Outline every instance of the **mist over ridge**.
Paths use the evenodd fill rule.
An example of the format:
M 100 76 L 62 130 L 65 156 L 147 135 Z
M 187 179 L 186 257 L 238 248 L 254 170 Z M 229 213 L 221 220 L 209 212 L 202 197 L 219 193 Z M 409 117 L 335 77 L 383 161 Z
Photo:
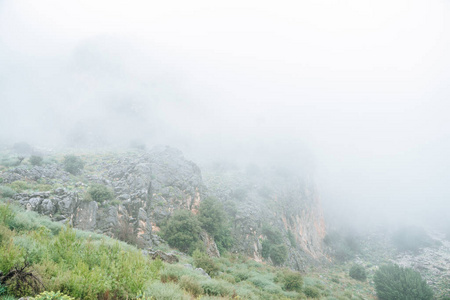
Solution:
M 308 1 L 295 5 L 291 2 L 275 7 L 269 2 L 231 2 L 215 6 L 205 1 L 140 4 L 72 2 L 67 3 L 20 1 L 0 4 L 0 102 L 2 114 L 0 121 L 0 143 L 9 144 L 21 141 L 47 148 L 72 147 L 127 147 L 134 139 L 148 145 L 167 144 L 181 149 L 194 162 L 231 161 L 245 166 L 251 163 L 291 167 L 315 177 L 328 216 L 353 223 L 401 222 L 440 225 L 449 218 L 450 143 L 449 98 L 450 60 L 446 54 L 450 45 L 449 23 L 444 21 L 449 13 L 449 4 L 444 1 L 426 3 L 419 1 L 378 2 L 350 1 L 340 4 L 330 1 Z

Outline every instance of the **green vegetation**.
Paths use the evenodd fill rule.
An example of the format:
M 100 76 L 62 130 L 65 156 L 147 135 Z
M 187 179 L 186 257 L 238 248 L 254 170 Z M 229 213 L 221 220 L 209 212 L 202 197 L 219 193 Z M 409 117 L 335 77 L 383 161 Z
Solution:
M 201 225 L 197 218 L 190 211 L 184 210 L 178 210 L 169 219 L 165 225 L 161 227 L 161 233 L 162 237 L 166 240 L 171 247 L 175 247 L 181 251 L 191 253 L 198 247 L 199 237 L 201 230 Z
M 380 268 L 375 274 L 374 279 L 377 295 L 380 300 L 388 300 L 392 299 L 405 300 L 426 300 L 433 299 L 433 291 L 421 277 L 419 273 L 409 268 L 403 268 L 393 264 L 381 266 Z
M 116 298 L 122 299 L 133 297 L 146 287 L 149 280 L 156 279 L 163 264 L 156 261 L 151 263 L 135 248 L 108 238 L 91 233 L 88 239 L 79 236 L 77 231 L 69 227 L 62 227 L 32 213 L 23 211 L 5 204 L 0 203 L 0 270 L 5 277 L 0 277 L 1 286 L 7 286 L 7 293 L 14 296 L 25 296 L 38 292 L 45 286 L 46 290 L 60 291 L 73 297 L 81 299 Z
M 111 200 L 114 198 L 114 194 L 112 190 L 106 186 L 101 184 L 93 184 L 88 188 L 86 196 L 86 200 L 91 200 L 95 201 L 99 203 L 103 203 L 106 200 Z
M 34 166 L 41 166 L 43 161 L 43 158 L 40 156 L 32 155 L 29 159 L 30 164 Z
M 72 300 L 75 299 L 71 297 L 64 294 L 60 292 L 55 292 L 51 291 L 53 292 L 44 292 L 31 299 L 34 300 Z
M 262 256 L 267 259 L 270 258 L 275 265 L 281 265 L 285 262 L 287 258 L 288 252 L 287 246 L 283 242 L 280 231 L 271 226 L 266 224 L 263 226 L 262 233 L 267 237 L 262 243 Z
M 287 271 L 283 272 L 282 277 L 283 289 L 287 290 L 288 291 L 295 291 L 300 292 L 302 289 L 303 283 L 303 279 L 300 273 L 291 271 Z
M 211 276 L 215 276 L 219 270 L 218 266 L 211 257 L 209 257 L 206 253 L 202 252 L 197 249 L 193 253 L 192 257 L 193 257 L 195 267 L 200 268 L 202 268 L 207 273 Z
M 84 163 L 80 157 L 73 155 L 66 155 L 64 158 L 63 162 L 64 170 L 74 175 L 80 174 L 82 169 L 84 168 Z
M 353 265 L 352 266 L 349 271 L 349 276 L 353 278 L 354 279 L 361 281 L 365 281 L 367 277 L 366 274 L 364 267 L 360 265 L 355 265 L 357 264 Z

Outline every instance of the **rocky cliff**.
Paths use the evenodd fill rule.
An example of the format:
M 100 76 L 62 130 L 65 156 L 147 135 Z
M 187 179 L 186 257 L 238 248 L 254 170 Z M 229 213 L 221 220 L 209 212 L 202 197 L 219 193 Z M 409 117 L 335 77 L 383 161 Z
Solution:
M 187 209 L 196 213 L 203 198 L 207 196 L 214 196 L 222 202 L 233 220 L 233 233 L 236 242 L 233 251 L 245 254 L 261 262 L 262 241 L 266 238 L 262 231 L 264 225 L 272 226 L 279 231 L 285 244 L 288 245 L 288 258 L 285 264 L 297 269 L 303 269 L 308 263 L 322 259 L 322 240 L 325 234 L 324 222 L 317 190 L 310 180 L 273 169 L 262 170 L 256 167 L 244 170 L 226 170 L 210 168 L 204 172 L 204 179 L 198 166 L 184 158 L 181 152 L 169 147 L 158 147 L 146 152 L 89 154 L 82 157 L 87 163 L 81 175 L 74 176 L 64 171 L 61 164 L 53 163 L 42 166 L 27 166 L 8 168 L 0 174 L 3 184 L 16 185 L 22 184 L 37 187 L 47 187 L 47 191 L 32 191 L 28 189 L 13 196 L 14 200 L 28 209 L 47 215 L 54 220 L 71 223 L 74 227 L 111 235 L 144 246 L 151 246 L 162 242 L 157 234 L 162 221 L 171 215 L 174 210 Z M 94 201 L 88 201 L 84 197 L 87 187 L 93 183 L 100 183 L 109 187 L 114 191 L 115 199 L 110 199 L 100 204 Z M 212 255 L 218 255 L 214 240 L 206 234 L 201 235 Z

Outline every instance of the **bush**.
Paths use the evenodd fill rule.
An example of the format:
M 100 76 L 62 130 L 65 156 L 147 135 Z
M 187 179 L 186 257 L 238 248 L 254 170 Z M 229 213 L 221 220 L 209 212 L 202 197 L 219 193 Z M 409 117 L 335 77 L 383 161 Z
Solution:
M 84 163 L 81 159 L 81 158 L 74 155 L 68 155 L 64 157 L 63 166 L 64 166 L 64 170 L 74 175 L 75 175 L 79 174 L 84 167 Z
M 2 197 L 9 198 L 13 197 L 16 193 L 11 187 L 5 186 L 0 186 L 0 196 Z
M 356 265 L 356 264 L 352 266 L 349 271 L 349 276 L 353 278 L 354 279 L 361 281 L 365 281 L 367 277 L 366 274 L 364 267 L 360 265 Z
M 110 200 L 114 198 L 114 194 L 111 189 L 110 189 L 104 185 L 100 184 L 93 184 L 88 188 L 87 193 L 87 199 L 95 201 L 99 203 L 103 203 L 106 200 Z
M 200 224 L 195 215 L 193 215 L 190 211 L 184 210 L 177 210 L 173 215 L 168 221 L 165 225 L 161 226 L 161 232 L 162 236 L 168 243 L 172 247 L 179 249 L 180 251 L 192 253 L 195 249 L 194 248 L 199 240 L 199 235 L 201 231 Z
M 180 282 L 179 284 L 181 288 L 190 293 L 192 296 L 197 297 L 202 294 L 203 294 L 203 289 L 200 283 L 199 283 L 193 278 L 185 275 L 181 277 Z
M 30 161 L 31 165 L 36 166 L 41 166 L 43 161 L 43 158 L 40 156 L 33 155 L 29 158 L 29 163 Z
M 209 280 L 202 283 L 202 287 L 204 291 L 204 293 L 210 296 L 218 296 L 225 297 L 229 295 L 233 292 L 232 288 L 230 284 L 224 281 L 213 280 Z
M 300 292 L 302 288 L 303 284 L 303 279 L 300 273 L 298 272 L 289 271 L 285 271 L 282 276 L 283 289 L 289 291 L 295 291 Z
M 415 227 L 411 226 L 413 227 L 408 227 L 402 228 L 398 230 L 393 234 L 392 241 L 399 251 L 408 251 L 417 252 L 421 248 L 426 247 L 432 245 L 433 241 L 428 235 L 422 228 Z
M 202 252 L 201 253 L 198 249 L 193 252 L 194 265 L 198 268 L 201 268 L 207 273 L 211 276 L 215 276 L 219 270 L 218 266 L 211 257 L 209 257 L 206 253 Z
M 54 291 L 49 292 L 45 291 L 47 292 L 44 292 L 31 299 L 36 300 L 71 300 L 75 298 L 73 298 L 64 294 L 60 292 L 52 292 Z
M 377 295 L 380 300 L 388 300 L 392 299 L 403 300 L 426 300 L 433 299 L 433 292 L 426 282 L 422 279 L 420 274 L 412 269 L 399 267 L 398 265 L 383 265 L 375 274 L 374 279 L 375 287 Z
M 171 283 L 164 284 L 159 282 L 154 282 L 147 290 L 148 294 L 151 295 L 151 299 L 158 300 L 188 300 L 190 297 L 185 296 L 179 286 L 175 284 Z
M 262 241 L 262 253 L 263 258 L 267 259 L 270 257 L 274 265 L 281 265 L 285 262 L 287 258 L 288 252 L 287 246 L 283 244 L 283 240 L 281 236 L 281 232 L 273 227 L 266 224 L 264 224 L 262 229 L 262 233 L 268 238 Z
M 305 288 L 303 292 L 307 297 L 312 298 L 320 298 L 320 292 L 318 288 L 310 286 L 309 286 Z

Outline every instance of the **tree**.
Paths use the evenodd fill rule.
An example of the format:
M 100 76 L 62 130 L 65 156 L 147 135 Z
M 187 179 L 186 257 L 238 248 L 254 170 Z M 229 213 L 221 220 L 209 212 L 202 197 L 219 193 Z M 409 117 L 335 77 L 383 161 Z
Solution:
M 433 299 L 433 292 L 424 279 L 423 281 L 419 273 L 409 268 L 403 268 L 396 265 L 392 264 L 381 266 L 375 274 L 374 281 L 377 295 L 380 300 L 389 300 L 393 299 L 402 300 L 426 300 Z
M 202 228 L 206 230 L 207 232 L 213 236 L 217 234 L 221 230 L 224 225 L 225 218 L 223 206 L 217 199 L 212 197 L 205 198 L 200 204 L 199 211 L 199 219 Z
M 178 210 L 170 217 L 165 226 L 162 226 L 161 231 L 162 237 L 167 241 L 169 245 L 178 249 L 181 251 L 186 252 L 192 253 L 195 249 L 194 248 L 199 240 L 199 236 L 201 231 L 200 223 L 196 217 L 190 211 L 184 210 Z

